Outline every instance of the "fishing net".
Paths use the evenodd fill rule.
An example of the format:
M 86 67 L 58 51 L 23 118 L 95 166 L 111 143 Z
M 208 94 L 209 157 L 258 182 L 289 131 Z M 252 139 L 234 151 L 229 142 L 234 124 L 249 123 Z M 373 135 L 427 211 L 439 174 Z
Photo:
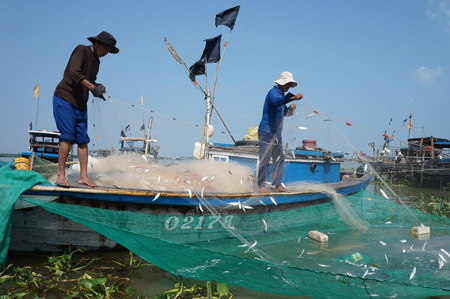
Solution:
M 40 206 L 50 213 L 55 213 L 82 224 L 119 243 L 153 264 L 175 275 L 202 280 L 215 280 L 271 293 L 290 295 L 306 295 L 317 298 L 357 298 L 371 296 L 385 298 L 419 298 L 431 296 L 450 294 L 450 254 L 450 220 L 411 209 L 366 191 L 362 191 L 347 198 L 337 197 L 336 201 L 345 200 L 354 213 L 365 224 L 364 228 L 355 229 L 350 227 L 333 201 L 307 207 L 287 209 L 280 207 L 270 211 L 240 211 L 215 210 L 203 201 L 205 212 L 199 211 L 180 213 L 170 209 L 164 214 L 154 209 L 127 211 L 108 209 L 107 205 L 95 208 L 76 204 L 43 201 L 35 197 L 21 198 L 27 202 Z M 2 183 L 14 184 L 14 191 L 11 198 L 35 183 L 45 183 L 44 179 L 33 172 L 16 171 L 7 166 L 0 171 Z M 327 234 L 330 240 L 326 243 L 320 243 L 308 238 L 308 231 L 317 230 Z M 410 228 L 421 224 L 431 227 L 431 235 L 412 236 Z M 4 177 L 11 177 L 13 181 L 5 181 Z

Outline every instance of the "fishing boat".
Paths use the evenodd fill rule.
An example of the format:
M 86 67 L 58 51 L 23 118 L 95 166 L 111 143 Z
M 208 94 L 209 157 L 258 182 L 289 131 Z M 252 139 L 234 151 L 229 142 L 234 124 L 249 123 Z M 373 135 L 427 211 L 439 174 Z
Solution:
M 162 189 L 143 189 L 121 188 L 110 186 L 101 186 L 94 189 L 74 184 L 70 188 L 51 185 L 37 185 L 25 191 L 21 196 L 51 202 L 67 204 L 74 207 L 83 206 L 103 210 L 113 210 L 160 215 L 160 226 L 152 228 L 164 235 L 187 222 L 197 223 L 201 228 L 208 227 L 201 219 L 215 217 L 211 210 L 220 210 L 221 214 L 237 219 L 234 227 L 248 215 L 269 213 L 287 210 L 293 210 L 330 201 L 333 197 L 334 192 L 342 196 L 347 196 L 358 192 L 367 186 L 371 178 L 370 173 L 359 177 L 347 177 L 340 174 L 340 165 L 343 160 L 343 155 L 339 153 L 332 153 L 317 149 L 299 148 L 291 151 L 286 149 L 286 165 L 283 177 L 286 184 L 309 183 L 306 187 L 298 189 L 293 188 L 291 193 L 282 193 L 273 191 L 267 194 L 253 191 L 239 192 L 210 192 L 206 189 L 214 177 L 198 179 L 199 187 L 181 191 L 166 191 Z M 20 251 L 54 251 L 69 245 L 94 249 L 114 247 L 118 244 L 77 223 L 59 215 L 19 200 L 14 211 L 11 250 Z M 227 164 L 238 163 L 254 170 L 258 162 L 258 145 L 247 145 L 235 146 L 220 144 L 210 144 L 208 154 L 210 161 Z M 184 229 L 173 235 L 173 241 L 186 238 L 200 241 L 209 240 L 211 231 L 207 229 L 202 233 L 197 229 L 194 237 Z M 244 179 L 246 184 L 255 184 L 253 175 Z
M 399 181 L 408 182 L 411 186 L 435 188 L 441 188 L 450 182 L 450 140 L 442 138 L 431 137 L 409 138 L 406 147 L 402 147 L 397 149 L 395 154 L 384 149 L 384 155 L 380 155 L 370 163 L 377 172 L 387 177 L 390 181 L 395 182 Z
M 30 137 L 29 142 L 29 150 L 21 153 L 22 157 L 31 159 L 35 156 L 52 162 L 58 162 L 59 140 L 60 132 L 53 132 L 45 130 L 31 130 L 27 133 L 29 133 Z M 71 150 L 68 158 L 70 162 L 72 159 L 72 151 Z

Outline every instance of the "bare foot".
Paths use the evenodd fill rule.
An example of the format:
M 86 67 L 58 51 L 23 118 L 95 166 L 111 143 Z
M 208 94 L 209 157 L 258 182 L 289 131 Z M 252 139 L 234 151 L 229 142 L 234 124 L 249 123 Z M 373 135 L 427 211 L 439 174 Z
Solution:
M 68 187 L 69 185 L 67 180 L 65 176 L 66 175 L 57 175 L 57 179 L 56 180 L 55 185 L 64 187 Z
M 80 178 L 78 182 L 80 184 L 86 185 L 93 188 L 97 187 L 97 184 L 96 184 L 89 179 L 89 177 L 85 177 L 87 178 Z
M 263 186 L 264 187 L 260 187 L 259 189 L 259 193 L 270 193 L 270 190 L 268 188 Z
M 283 192 L 290 193 L 291 191 L 287 189 L 282 186 L 276 186 L 275 191 L 278 192 Z

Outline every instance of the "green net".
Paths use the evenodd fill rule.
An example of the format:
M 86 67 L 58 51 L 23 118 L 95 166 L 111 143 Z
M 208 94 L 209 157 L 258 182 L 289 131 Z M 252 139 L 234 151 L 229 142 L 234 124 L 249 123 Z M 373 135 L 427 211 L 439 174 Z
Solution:
M 51 202 L 42 200 L 37 197 L 21 199 L 86 226 L 117 242 L 153 264 L 177 276 L 201 280 L 214 280 L 265 292 L 288 295 L 305 295 L 317 298 L 358 298 L 365 297 L 396 298 L 419 298 L 441 295 L 450 295 L 450 220 L 410 209 L 366 191 L 342 199 L 366 224 L 367 229 L 357 230 L 351 229 L 341 216 L 335 203 L 330 202 L 308 207 L 273 211 L 269 213 L 213 211 L 184 213 L 169 209 L 167 213 L 160 213 L 152 209 L 137 209 L 133 211 L 114 210 L 107 204 L 96 208 L 82 205 L 76 201 L 71 203 Z M 32 171 L 17 171 L 8 166 L 0 168 L 2 220 L 2 247 L 1 256 L 4 260 L 9 240 L 10 217 L 15 200 L 25 190 L 37 183 L 47 183 L 43 177 Z M 411 235 L 411 228 L 422 223 L 431 228 L 431 235 L 424 235 L 418 238 Z M 329 243 L 319 243 L 307 237 L 310 230 L 317 230 L 328 235 Z
M 289 295 L 306 295 L 319 298 L 327 298 L 377 296 L 389 298 L 421 297 L 450 294 L 450 269 L 446 261 L 450 260 L 447 250 L 450 245 L 450 220 L 413 210 L 412 212 L 397 204 L 364 191 L 347 198 L 355 210 L 370 226 L 366 231 L 349 230 L 345 222 L 340 219 L 332 203 L 291 210 L 259 214 L 252 214 L 211 216 L 214 220 L 198 215 L 168 215 L 110 210 L 28 199 L 26 200 L 91 228 L 125 246 L 151 263 L 179 276 L 203 280 L 216 280 L 261 291 Z M 411 235 L 411 227 L 417 225 L 418 220 L 431 228 L 432 237 L 426 240 L 414 239 Z M 329 242 L 324 245 L 307 238 L 309 230 L 318 230 L 329 234 Z M 212 221 L 217 221 L 216 225 L 211 225 Z
M 12 169 L 13 165 L 5 165 L 0 168 L 0 268 L 5 268 L 6 259 L 10 241 L 10 235 L 12 223 L 12 214 L 15 203 L 21 193 L 33 186 L 33 185 L 41 183 L 41 184 L 48 183 L 48 181 L 36 172 L 20 170 L 19 171 Z

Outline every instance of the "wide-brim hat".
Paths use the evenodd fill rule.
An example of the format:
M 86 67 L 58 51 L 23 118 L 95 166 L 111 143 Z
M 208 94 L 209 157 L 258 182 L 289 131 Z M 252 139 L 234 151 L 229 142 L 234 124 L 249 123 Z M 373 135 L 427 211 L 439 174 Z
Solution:
M 279 85 L 284 85 L 288 83 L 291 83 L 291 87 L 293 87 L 297 86 L 297 82 L 295 81 L 291 72 L 285 71 L 281 73 L 280 77 L 276 80 L 274 82 Z
M 101 43 L 108 49 L 109 53 L 115 54 L 119 52 L 119 49 L 115 46 L 117 42 L 115 38 L 109 33 L 105 31 L 102 31 L 101 33 L 94 37 L 88 37 L 88 40 L 92 42 L 93 44 L 96 40 L 97 41 Z

